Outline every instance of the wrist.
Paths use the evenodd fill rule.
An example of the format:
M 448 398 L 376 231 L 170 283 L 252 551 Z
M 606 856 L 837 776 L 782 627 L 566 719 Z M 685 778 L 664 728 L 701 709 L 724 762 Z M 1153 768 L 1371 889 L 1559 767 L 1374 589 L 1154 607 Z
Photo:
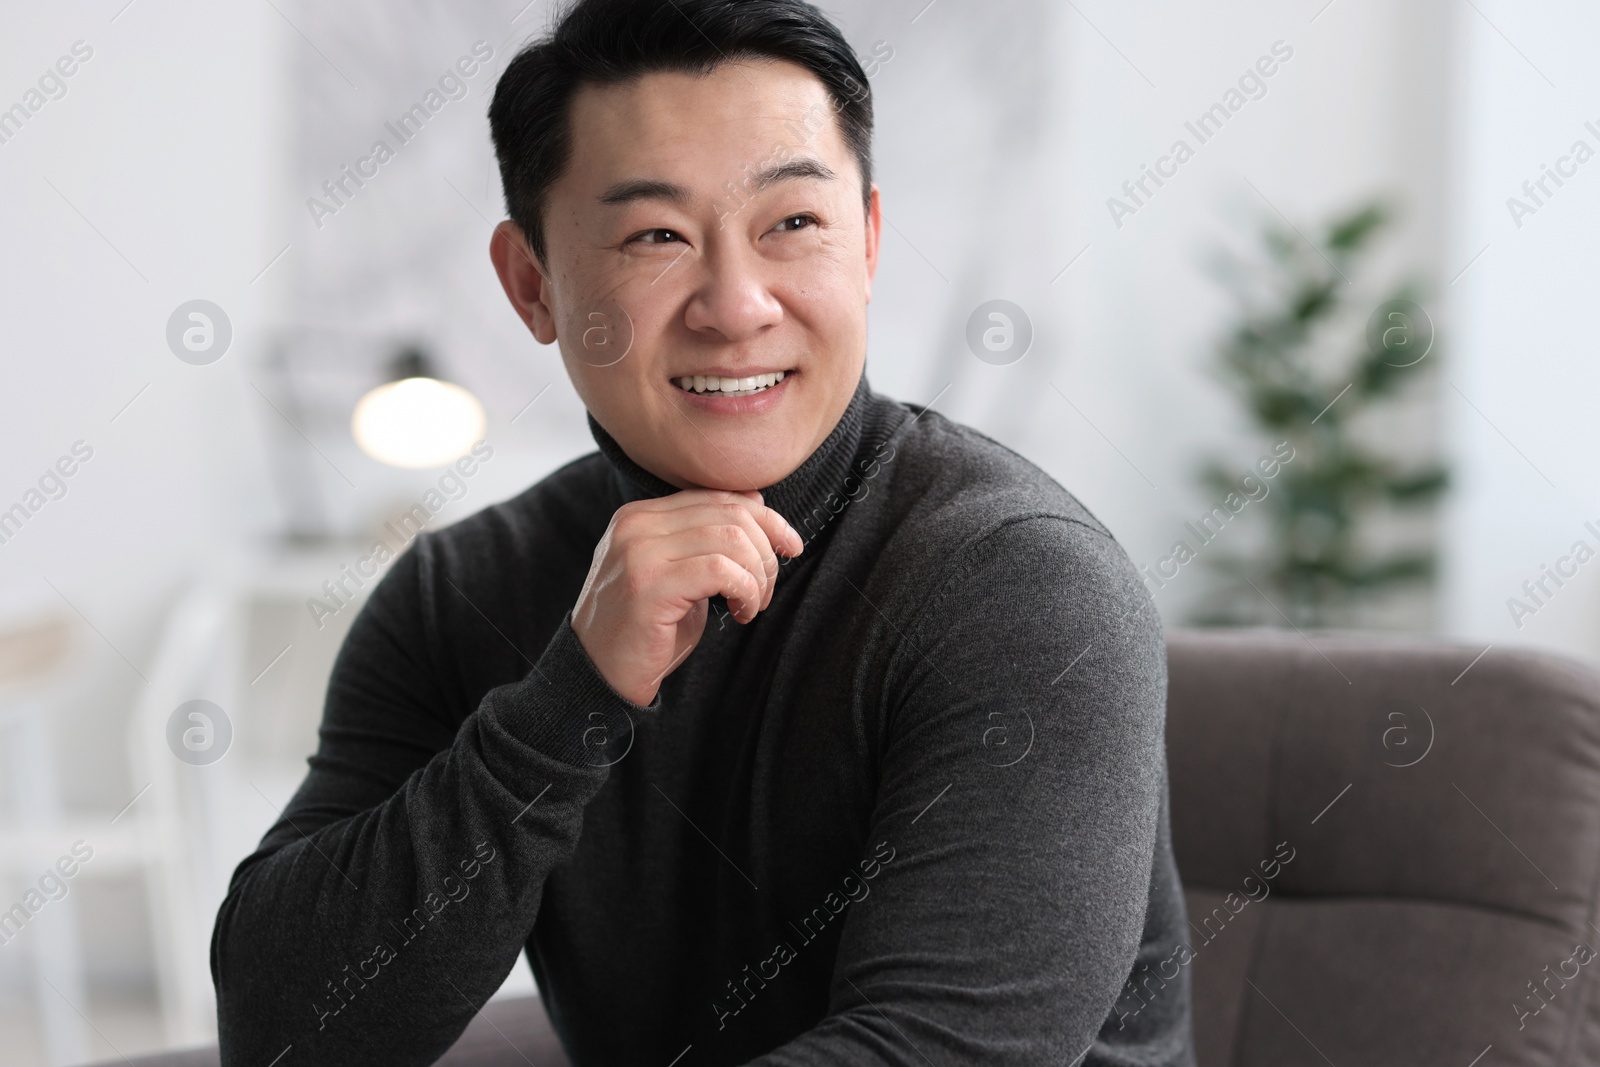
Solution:
M 523 679 L 492 691 L 485 697 L 489 715 L 518 741 L 566 764 L 603 768 L 616 760 L 606 754 L 614 738 L 630 737 L 632 726 L 645 714 L 658 709 L 658 703 L 639 704 L 618 692 L 600 671 L 576 634 L 569 615 L 558 627 L 538 661 Z
M 659 678 L 653 682 L 628 677 L 626 672 L 620 671 L 611 662 L 600 642 L 595 640 L 587 624 L 587 619 L 574 610 L 570 625 L 578 644 L 593 670 L 618 697 L 637 707 L 647 707 L 652 704 L 659 689 Z

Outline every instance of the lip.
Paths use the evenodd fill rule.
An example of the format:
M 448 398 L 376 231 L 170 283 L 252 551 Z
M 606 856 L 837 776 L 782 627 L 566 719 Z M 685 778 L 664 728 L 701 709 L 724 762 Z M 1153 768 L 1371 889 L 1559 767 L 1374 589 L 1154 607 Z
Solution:
M 759 393 L 738 397 L 724 397 L 713 393 L 699 394 L 683 390 L 673 383 L 668 382 L 668 388 L 692 408 L 707 413 L 723 415 L 748 415 L 764 413 L 775 407 L 785 397 L 789 384 L 802 373 L 795 370 L 788 370 L 781 381 Z M 716 374 L 714 370 L 699 373 Z M 758 370 L 747 373 L 763 373 Z M 735 376 L 731 371 L 727 376 Z

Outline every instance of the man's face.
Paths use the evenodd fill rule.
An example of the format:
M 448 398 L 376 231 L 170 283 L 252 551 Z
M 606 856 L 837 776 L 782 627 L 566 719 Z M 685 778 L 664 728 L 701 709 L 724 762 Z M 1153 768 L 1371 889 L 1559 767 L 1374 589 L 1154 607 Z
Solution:
M 740 490 L 768 487 L 793 471 L 829 434 L 851 398 L 865 359 L 866 313 L 877 256 L 880 219 L 876 187 L 865 211 L 858 167 L 840 132 L 828 91 L 808 70 L 785 61 L 723 63 L 708 76 L 655 72 L 623 86 L 582 86 L 571 103 L 572 159 L 545 202 L 546 263 L 537 269 L 513 223 L 503 223 L 490 249 L 508 294 L 542 344 L 557 339 L 569 375 L 589 411 L 636 462 L 674 485 Z M 746 396 L 747 378 L 782 372 L 781 382 Z M 724 389 L 699 393 L 683 387 L 714 375 Z

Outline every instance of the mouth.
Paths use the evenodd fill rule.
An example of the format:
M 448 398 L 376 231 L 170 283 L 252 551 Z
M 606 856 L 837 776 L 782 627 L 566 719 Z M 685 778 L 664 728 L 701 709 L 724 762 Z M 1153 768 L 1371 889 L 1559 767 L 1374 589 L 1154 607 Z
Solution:
M 714 375 L 679 376 L 671 379 L 680 390 L 701 396 L 729 398 L 754 396 L 775 387 L 794 371 L 783 370 L 741 377 Z

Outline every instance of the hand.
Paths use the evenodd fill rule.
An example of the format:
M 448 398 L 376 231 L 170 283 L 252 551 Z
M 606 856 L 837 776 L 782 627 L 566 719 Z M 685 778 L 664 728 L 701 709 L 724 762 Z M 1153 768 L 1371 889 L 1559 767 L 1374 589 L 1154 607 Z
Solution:
M 747 623 L 769 605 L 779 567 L 776 552 L 794 558 L 804 550 L 800 536 L 780 514 L 763 504 L 760 492 L 689 489 L 659 498 L 631 502 L 617 509 L 595 551 L 592 565 L 572 614 L 573 631 L 601 674 L 616 692 L 637 705 L 649 705 L 663 680 L 700 641 L 706 624 L 709 596 L 723 595 L 736 622 Z

